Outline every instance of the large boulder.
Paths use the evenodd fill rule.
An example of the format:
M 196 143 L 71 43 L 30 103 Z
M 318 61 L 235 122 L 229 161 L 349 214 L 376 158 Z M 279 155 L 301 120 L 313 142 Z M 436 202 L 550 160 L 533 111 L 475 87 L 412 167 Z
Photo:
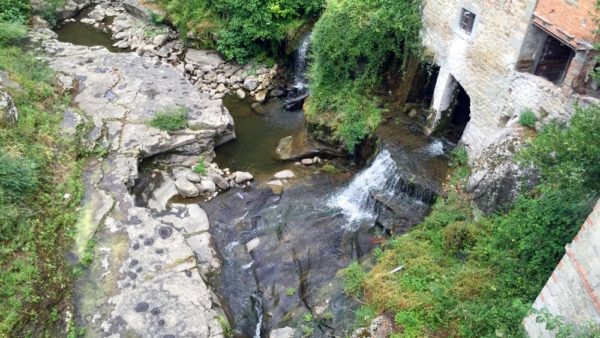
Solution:
M 525 137 L 523 128 L 512 128 L 504 131 L 474 162 L 472 166 L 472 173 L 468 180 L 466 190 L 470 193 L 475 206 L 481 211 L 486 214 L 507 210 L 522 192 L 530 189 L 538 184 L 538 173 L 532 168 L 524 168 L 514 161 L 514 155 L 524 144 Z
M 10 95 L 6 92 L 2 86 L 2 82 L 0 82 L 0 125 L 14 125 L 18 120 L 18 111 Z
M 186 63 L 189 63 L 200 66 L 205 66 L 216 67 L 224 63 L 224 61 L 217 52 L 209 50 L 188 49 L 186 53 L 185 58 Z
M 276 158 L 283 161 L 294 160 L 298 160 L 309 157 L 313 157 L 317 155 L 343 156 L 342 151 L 335 149 L 315 140 L 309 133 L 303 130 L 297 134 L 285 137 L 281 139 L 276 149 Z

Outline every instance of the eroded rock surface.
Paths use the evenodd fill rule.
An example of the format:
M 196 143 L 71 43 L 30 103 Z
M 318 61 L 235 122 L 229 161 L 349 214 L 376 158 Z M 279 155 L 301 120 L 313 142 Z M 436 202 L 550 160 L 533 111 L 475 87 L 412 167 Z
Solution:
M 96 241 L 94 262 L 88 275 L 77 287 L 79 321 L 91 336 L 138 337 L 223 337 L 223 332 L 218 319 L 223 312 L 201 276 L 218 268 L 220 264 L 210 245 L 209 224 L 205 213 L 196 205 L 167 205 L 167 201 L 176 193 L 171 180 L 156 189 L 149 204 L 153 209 L 137 206 L 130 189 L 139 176 L 138 169 L 141 160 L 165 152 L 188 155 L 213 152 L 214 145 L 233 135 L 233 120 L 220 100 L 210 100 L 208 95 L 200 94 L 184 76 L 170 65 L 140 57 L 135 54 L 113 54 L 102 48 L 88 48 L 57 42 L 51 32 L 42 30 L 32 33 L 33 40 L 41 43 L 44 50 L 51 55 L 47 60 L 66 83 L 70 78 L 76 91 L 74 101 L 93 124 L 88 141 L 107 150 L 107 156 L 89 161 L 84 177 L 86 191 L 84 216 L 77 237 L 79 254 L 92 237 Z M 160 110 L 180 105 L 188 110 L 188 128 L 171 134 L 151 127 L 146 123 Z
M 522 127 L 513 129 L 507 129 L 480 155 L 472 166 L 472 173 L 468 181 L 466 189 L 471 195 L 473 201 L 477 208 L 486 214 L 490 214 L 497 211 L 506 210 L 517 198 L 520 192 L 530 189 L 538 183 L 537 173 L 532 168 L 523 168 L 514 161 L 514 154 L 525 144 Z

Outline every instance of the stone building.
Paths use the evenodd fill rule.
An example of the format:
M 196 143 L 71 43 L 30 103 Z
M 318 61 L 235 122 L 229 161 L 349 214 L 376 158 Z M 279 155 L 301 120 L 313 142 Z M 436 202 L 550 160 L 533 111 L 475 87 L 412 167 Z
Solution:
M 596 85 L 589 77 L 596 60 L 592 45 L 596 38 L 597 23 L 594 19 L 595 0 L 427 0 L 423 8 L 424 28 L 422 34 L 425 47 L 436 66 L 437 78 L 433 95 L 430 131 L 449 125 L 458 130 L 460 141 L 466 145 L 471 156 L 475 157 L 502 134 L 502 130 L 515 124 L 521 112 L 527 109 L 533 110 L 541 121 L 549 119 L 567 119 L 573 112 L 576 104 L 584 105 L 595 101 Z

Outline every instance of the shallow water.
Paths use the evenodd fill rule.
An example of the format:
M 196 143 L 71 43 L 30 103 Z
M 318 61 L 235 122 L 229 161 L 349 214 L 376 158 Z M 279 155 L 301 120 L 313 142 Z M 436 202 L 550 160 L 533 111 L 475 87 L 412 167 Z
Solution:
M 82 18 L 87 17 L 87 15 L 94 7 L 90 7 L 75 17 L 76 22 L 63 22 L 55 31 L 58 35 L 58 40 L 62 42 L 68 42 L 76 45 L 89 46 L 102 46 L 113 52 L 121 52 L 126 51 L 113 46 L 114 40 L 109 32 L 105 32 L 98 28 L 93 27 L 92 25 L 84 24 L 79 21 Z M 107 25 L 111 23 L 112 18 L 109 17 L 104 20 Z
M 227 143 L 216 148 L 216 163 L 222 168 L 229 168 L 233 170 L 249 171 L 256 176 L 270 175 L 287 166 L 274 158 L 275 150 L 281 138 L 300 132 L 304 123 L 302 111 L 287 111 L 283 109 L 284 101 L 274 98 L 260 108 L 264 110 L 264 114 L 258 114 L 251 107 L 250 99 L 241 100 L 234 95 L 229 95 L 224 98 L 224 104 L 228 109 L 235 121 L 236 140 Z

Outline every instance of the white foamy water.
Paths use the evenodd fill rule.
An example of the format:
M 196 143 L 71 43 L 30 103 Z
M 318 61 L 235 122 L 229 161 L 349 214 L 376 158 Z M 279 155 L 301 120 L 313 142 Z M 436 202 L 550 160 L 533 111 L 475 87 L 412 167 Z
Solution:
M 440 140 L 436 140 L 426 146 L 426 153 L 433 156 L 439 156 L 444 154 L 444 146 L 442 141 Z
M 393 195 L 399 181 L 399 177 L 396 172 L 397 168 L 396 164 L 388 151 L 384 149 L 378 154 L 376 158 L 370 166 L 359 173 L 344 190 L 333 196 L 329 201 L 329 206 L 341 209 L 343 213 L 347 216 L 351 224 L 356 221 L 373 219 L 376 217 L 375 206 L 369 194 L 374 191 Z
M 307 87 L 307 81 L 305 76 L 306 66 L 306 59 L 308 51 L 312 37 L 312 33 L 306 35 L 303 39 L 296 53 L 297 53 L 295 61 L 294 70 L 295 70 L 293 87 L 297 89 L 302 90 Z

